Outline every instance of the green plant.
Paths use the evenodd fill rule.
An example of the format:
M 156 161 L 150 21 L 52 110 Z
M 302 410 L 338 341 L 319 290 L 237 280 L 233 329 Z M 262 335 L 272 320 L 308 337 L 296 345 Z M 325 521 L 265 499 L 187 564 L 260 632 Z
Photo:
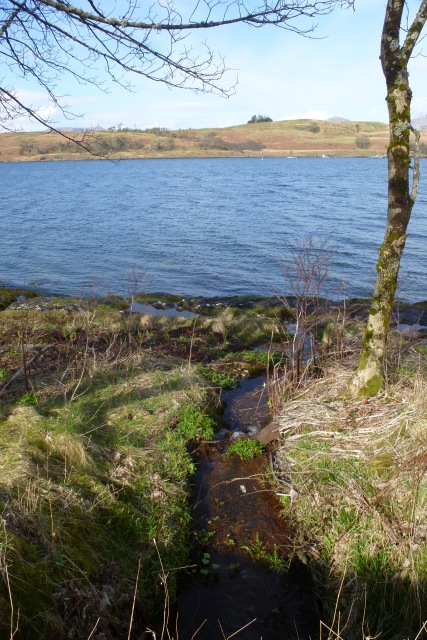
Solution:
M 254 366 L 265 367 L 270 366 L 270 367 L 280 363 L 288 362 L 288 358 L 281 352 L 273 352 L 253 350 L 245 350 L 234 353 L 227 354 L 227 358 L 244 362 Z
M 26 392 L 21 396 L 17 399 L 16 403 L 19 405 L 28 406 L 37 405 L 38 403 L 38 398 L 36 394 L 32 392 Z
M 238 381 L 235 375 L 221 373 L 212 369 L 199 365 L 198 370 L 204 378 L 208 380 L 218 387 L 223 388 L 233 388 L 238 385 Z
M 256 440 L 252 439 L 239 439 L 228 448 L 225 454 L 226 456 L 230 456 L 235 455 L 242 459 L 252 459 L 259 455 L 263 454 L 264 448 L 262 444 Z
M 10 376 L 9 370 L 1 366 L 0 371 L 0 382 L 2 382 L 8 380 Z
M 270 569 L 277 571 L 283 569 L 286 563 L 285 559 L 279 553 L 277 545 L 274 545 L 273 551 L 268 551 L 265 544 L 261 541 L 258 531 L 255 537 L 255 542 L 251 545 L 245 545 L 241 548 L 248 552 L 250 556 L 258 560 L 265 561 Z
M 212 563 L 211 561 L 211 557 L 210 553 L 206 552 L 204 552 L 201 562 L 204 566 L 202 567 L 198 570 L 200 574 L 207 576 L 211 571 L 212 570 L 216 570 L 220 568 L 220 565 L 216 563 Z M 193 569 L 193 573 L 197 573 L 197 569 Z
M 215 536 L 215 532 L 213 531 L 209 531 L 205 529 L 201 529 L 194 532 L 194 534 L 195 538 L 200 545 L 204 546 L 208 544 L 211 539 Z
M 193 440 L 204 439 L 208 440 L 212 439 L 215 433 L 215 422 L 199 407 L 194 404 L 188 404 L 180 409 L 175 431 L 187 441 Z

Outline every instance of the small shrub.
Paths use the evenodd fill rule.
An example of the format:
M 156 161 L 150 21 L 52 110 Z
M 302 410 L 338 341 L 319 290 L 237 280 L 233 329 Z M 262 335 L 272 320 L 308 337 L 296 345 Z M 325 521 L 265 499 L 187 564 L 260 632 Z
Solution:
M 9 379 L 10 375 L 8 370 L 6 368 L 2 367 L 0 369 L 0 382 L 3 382 Z
M 310 132 L 315 134 L 320 132 L 321 128 L 320 127 L 317 123 L 312 123 L 309 128 Z
M 357 137 L 355 140 L 356 147 L 362 149 L 366 149 L 370 148 L 371 144 L 371 142 L 369 138 L 365 136 L 360 136 L 362 137 Z
M 246 459 L 252 459 L 259 455 L 263 453 L 264 449 L 263 445 L 256 440 L 252 439 L 239 439 L 229 447 L 225 454 L 226 456 L 237 455 L 241 460 Z

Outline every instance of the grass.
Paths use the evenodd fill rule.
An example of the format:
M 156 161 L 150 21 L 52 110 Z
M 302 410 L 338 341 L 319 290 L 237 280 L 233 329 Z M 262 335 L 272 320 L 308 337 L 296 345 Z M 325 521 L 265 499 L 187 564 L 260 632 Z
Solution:
M 164 601 L 159 554 L 168 577 L 169 598 L 175 597 L 177 569 L 188 562 L 191 519 L 188 506 L 188 482 L 195 469 L 189 450 L 192 440 L 213 436 L 214 422 L 204 411 L 215 406 L 209 385 L 188 362 L 138 347 L 147 336 L 147 331 L 141 333 L 136 319 L 130 329 L 116 311 L 102 309 L 73 315 L 56 312 L 38 314 L 2 313 L 0 337 L 4 345 L 10 344 L 5 369 L 8 375 L 20 366 L 20 350 L 14 347 L 13 336 L 16 323 L 26 322 L 27 340 L 36 347 L 55 340 L 56 350 L 39 361 L 37 370 L 30 370 L 30 392 L 18 381 L 4 399 L 0 414 L 0 499 L 2 518 L 0 533 L 0 570 L 9 580 L 11 599 L 4 579 L 0 587 L 0 637 L 9 637 L 11 620 L 14 625 L 19 610 L 19 638 L 72 637 L 87 638 L 99 617 L 98 631 L 107 630 L 118 638 L 130 620 L 133 588 L 138 565 L 141 573 L 138 588 L 138 621 L 134 621 L 134 632 L 142 633 L 161 614 Z
M 284 406 L 279 419 L 283 439 L 274 468 L 285 511 L 292 520 L 297 533 L 294 553 L 309 562 L 323 605 L 323 639 L 373 637 L 392 639 L 416 636 L 424 623 L 427 606 L 427 530 L 424 522 L 427 505 L 427 403 L 426 363 L 421 364 L 417 354 L 419 349 L 413 342 L 403 345 L 398 339 L 400 352 L 392 357 L 413 372 L 411 376 L 394 374 L 387 390 L 376 398 L 351 400 L 346 393 L 356 360 L 351 357 L 328 366 L 322 379 L 313 381 Z
M 119 573 L 110 597 L 110 616 L 129 588 L 129 583 L 140 558 L 144 578 L 139 587 L 139 600 L 147 623 L 163 604 L 163 594 L 157 587 L 158 557 L 153 543 L 155 539 L 165 567 L 183 566 L 187 561 L 190 518 L 187 505 L 187 479 L 195 470 L 186 446 L 187 440 L 198 437 L 200 424 L 207 431 L 211 424 L 194 402 L 206 402 L 206 391 L 196 373 L 180 368 L 149 370 L 160 363 L 151 362 L 120 374 L 102 370 L 72 405 L 56 397 L 37 407 L 10 405 L 1 424 L 0 441 L 3 452 L 0 474 L 2 510 L 5 515 L 1 549 L 2 568 L 8 567 L 12 594 L 20 613 L 20 637 L 41 637 L 46 628 L 52 633 L 73 624 L 63 606 L 63 599 L 78 602 L 73 585 L 76 580 L 88 594 L 88 606 L 91 614 L 80 628 L 81 637 L 86 637 L 100 612 L 99 603 L 102 599 L 102 575 L 114 565 Z M 6 600 L 2 599 L 0 623 L 6 633 L 11 612 Z M 191 434 L 184 426 L 190 415 L 195 423 Z M 174 593 L 175 581 L 173 572 L 169 577 L 169 593 Z M 52 613 L 58 607 L 58 616 Z
M 188 482 L 196 468 L 190 453 L 195 441 L 214 437 L 216 401 L 212 388 L 225 382 L 235 384 L 236 377 L 198 364 L 270 336 L 277 322 L 256 313 L 225 309 L 216 316 L 191 319 L 121 315 L 115 307 L 124 304 L 115 298 L 97 306 L 84 299 L 65 313 L 58 306 L 42 313 L 35 311 L 3 311 L 0 317 L 0 345 L 3 357 L 0 384 L 5 384 L 23 365 L 23 352 L 28 363 L 36 355 L 36 359 L 28 371 L 28 390 L 21 376 L 8 390 L 0 410 L 0 503 L 3 518 L 0 533 L 0 567 L 4 579 L 0 587 L 0 636 L 7 637 L 19 611 L 19 638 L 61 637 L 70 634 L 80 638 L 88 638 L 99 617 L 98 630 L 119 638 L 129 623 L 136 572 L 140 569 L 137 594 L 139 622 L 134 621 L 133 632 L 142 634 L 148 625 L 155 625 L 164 603 L 164 583 L 158 578 L 162 570 L 167 574 L 168 599 L 173 603 L 179 571 L 189 560 L 191 518 L 188 503 Z
M 173 602 L 179 569 L 189 561 L 191 518 L 188 506 L 188 482 L 196 468 L 190 454 L 195 440 L 213 438 L 216 403 L 211 387 L 258 367 L 263 370 L 282 356 L 250 350 L 251 345 L 264 341 L 285 342 L 287 334 L 280 319 L 252 310 L 227 309 L 196 319 L 123 316 L 109 305 L 98 309 L 87 303 L 80 312 L 2 312 L 0 317 L 1 387 L 22 365 L 23 352 L 28 360 L 43 346 L 52 345 L 29 369 L 29 390 L 21 380 L 13 383 L 0 408 L 0 498 L 2 518 L 0 525 L 0 637 L 9 637 L 19 615 L 19 638 L 66 637 L 88 638 L 99 617 L 97 631 L 116 638 L 127 634 L 138 572 L 137 610 L 132 633 L 142 635 L 163 610 L 166 574 L 168 597 Z M 349 400 L 346 391 L 356 360 L 352 355 L 323 367 L 322 376 L 301 385 L 279 411 L 282 439 L 272 470 L 286 515 L 293 522 L 295 554 L 311 568 L 323 606 L 322 639 L 372 637 L 398 639 L 419 633 L 427 605 L 427 478 L 427 372 L 425 343 L 390 336 L 389 387 L 378 398 Z M 257 441 L 247 439 L 234 442 L 227 453 L 242 458 L 256 456 L 263 450 Z M 262 544 L 248 551 L 273 566 L 283 561 L 278 554 L 264 557 Z M 344 335 L 343 353 L 354 351 L 355 338 Z

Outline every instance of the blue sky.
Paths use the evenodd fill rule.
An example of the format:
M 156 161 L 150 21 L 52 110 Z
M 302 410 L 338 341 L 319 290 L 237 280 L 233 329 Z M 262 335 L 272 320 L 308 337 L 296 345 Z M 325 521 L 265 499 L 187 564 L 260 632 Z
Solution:
M 210 94 L 195 94 L 189 90 L 176 89 L 170 90 L 163 85 L 138 77 L 128 78 L 135 84 L 132 93 L 110 83 L 108 93 L 104 93 L 91 86 L 82 86 L 63 76 L 58 86 L 58 93 L 69 96 L 65 100 L 73 111 L 84 115 L 67 123 L 59 113 L 51 112 L 57 126 L 89 127 L 98 125 L 106 127 L 119 125 L 142 128 L 158 126 L 173 129 L 229 126 L 244 123 L 254 114 L 265 114 L 276 120 L 304 117 L 321 119 L 336 116 L 357 120 L 387 121 L 384 80 L 379 59 L 380 38 L 386 0 L 356 0 L 356 10 L 337 10 L 328 16 L 320 17 L 314 39 L 308 39 L 275 27 L 256 29 L 243 25 L 208 30 L 202 34 L 198 31 L 191 35 L 195 43 L 206 40 L 213 50 L 225 56 L 227 66 L 231 69 L 223 79 L 224 87 L 237 80 L 236 94 L 226 99 Z M 427 114 L 427 58 L 419 55 L 410 62 L 410 77 L 413 90 L 413 115 Z M 37 87 L 19 80 L 14 82 L 21 98 L 28 100 L 44 114 L 52 109 Z M 28 130 L 41 128 L 23 121 L 19 125 Z M 419 0 L 409 0 L 409 8 L 417 9 Z M 427 55 L 427 38 L 424 51 Z

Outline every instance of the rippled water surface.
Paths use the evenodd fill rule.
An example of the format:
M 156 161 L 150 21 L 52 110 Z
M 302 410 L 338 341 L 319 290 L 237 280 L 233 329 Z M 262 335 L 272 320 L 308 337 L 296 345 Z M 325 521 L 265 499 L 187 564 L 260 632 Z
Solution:
M 137 277 L 137 290 L 160 291 L 191 295 L 274 294 L 287 288 L 281 267 L 289 255 L 288 246 L 300 242 L 308 233 L 317 236 L 331 234 L 335 245 L 330 268 L 329 293 L 333 293 L 340 281 L 345 281 L 346 295 L 366 297 L 371 294 L 378 246 L 382 239 L 385 224 L 387 164 L 385 160 L 351 159 L 222 158 L 218 159 L 130 160 L 115 164 L 103 161 L 66 161 L 46 163 L 1 163 L 0 168 L 2 191 L 1 224 L 2 250 L 0 277 L 3 284 L 37 287 L 52 292 L 74 294 L 129 293 L 134 287 L 131 274 Z M 401 273 L 400 298 L 410 301 L 427 299 L 427 280 L 424 255 L 427 237 L 427 162 L 421 161 L 422 174 L 419 194 L 412 218 Z

